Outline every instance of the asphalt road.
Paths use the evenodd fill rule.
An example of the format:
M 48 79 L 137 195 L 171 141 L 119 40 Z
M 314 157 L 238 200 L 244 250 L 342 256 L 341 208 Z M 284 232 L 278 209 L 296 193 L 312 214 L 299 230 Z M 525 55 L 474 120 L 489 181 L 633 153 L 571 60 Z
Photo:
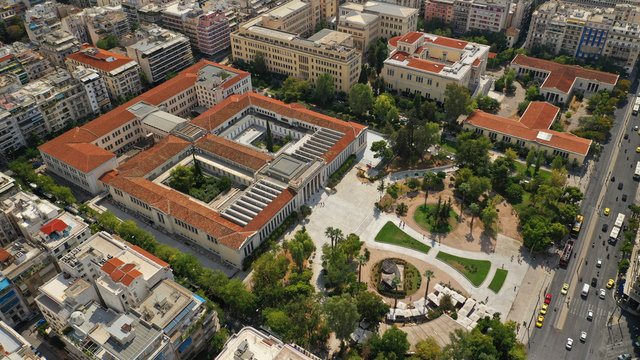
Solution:
M 613 246 L 607 240 L 618 213 L 631 214 L 627 206 L 634 201 L 638 183 L 633 178 L 636 162 L 640 160 L 640 154 L 635 152 L 640 143 L 640 135 L 631 129 L 640 123 L 638 116 L 631 116 L 631 105 L 635 99 L 631 90 L 626 106 L 618 109 L 615 114 L 615 121 L 610 138 L 599 158 L 581 205 L 581 211 L 585 219 L 573 251 L 574 255 L 566 269 L 559 268 L 549 288 L 544 290 L 553 296 L 543 327 L 539 329 L 530 323 L 529 359 L 616 359 L 620 353 L 633 353 L 631 334 L 638 335 L 637 329 L 639 322 L 632 317 L 628 317 L 615 303 L 614 290 L 605 290 L 606 281 L 616 278 L 619 256 L 620 240 Z M 587 297 L 581 297 L 583 283 L 590 283 L 594 276 L 597 280 L 597 287 L 591 287 Z M 562 295 L 560 291 L 565 282 L 571 285 L 567 295 Z M 568 337 L 574 340 L 571 351 L 565 348 Z M 581 331 L 588 332 L 585 343 L 579 341 Z M 600 299 L 598 293 L 601 288 L 606 291 L 605 299 Z M 592 310 L 594 314 L 592 321 L 586 319 L 588 310 Z M 602 211 L 607 207 L 612 210 L 607 217 Z M 604 223 L 609 225 L 607 232 L 601 231 Z M 602 265 L 599 269 L 596 265 L 598 259 L 602 259 Z M 622 201 L 623 193 L 627 195 L 626 203 Z M 618 189 L 619 183 L 623 184 L 622 190 Z M 628 133 L 628 140 L 622 137 Z M 611 181 L 613 175 L 616 181 Z

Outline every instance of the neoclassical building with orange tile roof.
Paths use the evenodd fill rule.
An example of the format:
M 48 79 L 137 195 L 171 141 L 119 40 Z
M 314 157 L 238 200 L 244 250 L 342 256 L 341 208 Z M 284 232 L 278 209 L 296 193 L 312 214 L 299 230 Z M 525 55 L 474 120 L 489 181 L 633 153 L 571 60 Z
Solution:
M 412 94 L 419 93 L 426 98 L 440 101 L 444 101 L 444 93 L 447 85 L 453 83 L 468 87 L 472 92 L 480 82 L 480 78 L 485 73 L 489 51 L 489 46 L 441 36 L 413 31 L 401 36 L 390 38 L 388 45 L 390 56 L 385 61 L 381 74 L 384 78 L 388 88 L 401 92 L 407 92 Z
M 349 156 L 363 153 L 366 148 L 366 126 L 337 119 L 311 111 L 298 104 L 288 104 L 248 91 L 241 94 L 232 94 L 188 122 L 174 121 L 180 115 L 170 115 L 152 106 L 152 97 L 146 93 L 117 109 L 112 121 L 124 122 L 126 118 L 137 119 L 142 123 L 151 121 L 158 128 L 172 128 L 156 144 L 134 156 L 121 161 L 108 149 L 104 149 L 90 130 L 78 128 L 40 147 L 49 168 L 52 158 L 66 165 L 91 171 L 98 177 L 96 193 L 107 192 L 119 205 L 131 210 L 172 234 L 195 243 L 219 255 L 224 263 L 239 268 L 244 258 L 250 255 L 289 215 L 327 185 L 330 176 Z M 220 177 L 225 176 L 232 180 L 232 188 L 207 203 L 167 186 L 173 168 L 179 165 L 192 165 L 196 161 L 206 176 Z M 265 141 L 267 126 L 280 146 L 272 151 L 253 145 Z M 81 154 L 68 154 L 80 145 L 83 146 Z M 187 88 L 175 85 L 164 92 Z M 180 76 L 184 77 L 194 72 L 187 69 Z M 141 131 L 152 128 L 140 126 Z M 48 169 L 54 172 L 60 166 Z

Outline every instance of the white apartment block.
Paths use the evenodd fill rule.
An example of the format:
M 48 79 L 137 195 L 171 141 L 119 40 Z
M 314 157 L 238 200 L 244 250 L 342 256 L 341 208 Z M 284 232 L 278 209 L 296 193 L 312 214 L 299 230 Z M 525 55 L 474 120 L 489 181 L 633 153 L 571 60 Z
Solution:
M 131 149 L 133 145 L 147 134 L 142 126 L 142 117 L 150 113 L 132 105 L 143 102 L 150 106 L 160 108 L 173 115 L 187 117 L 199 106 L 205 107 L 212 106 L 232 94 L 240 94 L 251 90 L 251 79 L 248 73 L 206 61 L 202 61 L 186 70 L 174 78 L 139 96 L 135 99 L 111 111 L 80 128 L 76 128 L 45 144 L 39 148 L 49 171 L 63 176 L 78 186 L 93 194 L 97 194 L 102 190 L 98 182 L 99 177 L 118 166 L 117 156 Z
M 194 60 L 188 38 L 183 35 L 155 26 L 152 26 L 144 30 L 144 38 L 131 45 L 127 46 L 127 56 L 136 60 L 147 77 L 147 80 L 152 83 L 158 83 L 164 81 L 166 77 L 169 73 L 176 73 L 190 65 L 192 65 Z
M 83 15 L 87 32 L 91 42 L 96 45 L 99 40 L 104 39 L 110 35 L 114 35 L 118 38 L 130 32 L 130 25 L 126 14 L 119 8 L 95 8 L 85 9 Z
M 228 340 L 220 354 L 214 360 L 226 360 L 249 359 L 261 360 L 274 359 L 318 360 L 319 358 L 308 351 L 294 344 L 286 344 L 273 336 L 264 333 L 252 327 L 244 327 L 237 333 L 232 335 Z
M 566 1 L 554 0 L 543 4 L 533 12 L 525 47 L 530 49 L 539 46 L 544 46 L 551 49 L 555 54 L 565 54 L 580 59 L 593 59 L 602 56 L 610 57 L 618 64 L 630 72 L 636 63 L 640 52 L 640 6 L 621 4 L 609 7 L 593 7 Z
M 415 32 L 411 32 L 404 36 L 393 38 L 389 41 L 390 55 L 385 62 L 381 73 L 389 89 L 412 94 L 418 93 L 427 98 L 443 102 L 446 85 L 453 83 L 470 88 L 471 94 L 480 81 L 480 77 L 485 73 L 489 51 L 489 46 L 430 34 Z
M 140 77 L 140 66 L 131 58 L 124 56 L 105 50 L 94 47 L 85 46 L 83 50 L 67 56 L 66 63 L 69 70 L 79 66 L 90 68 L 97 71 L 104 80 L 110 97 L 115 102 L 127 96 L 140 94 L 142 87 Z
M 53 65 L 60 67 L 64 67 L 64 61 L 67 56 L 82 49 L 78 40 L 73 35 L 63 30 L 57 30 L 52 32 L 43 34 L 39 39 L 41 54 L 50 60 Z
M 84 88 L 89 103 L 94 114 L 95 113 L 106 112 L 111 108 L 111 104 L 104 79 L 100 75 L 98 72 L 92 69 L 83 67 L 78 67 L 71 71 L 72 76 L 80 82 Z

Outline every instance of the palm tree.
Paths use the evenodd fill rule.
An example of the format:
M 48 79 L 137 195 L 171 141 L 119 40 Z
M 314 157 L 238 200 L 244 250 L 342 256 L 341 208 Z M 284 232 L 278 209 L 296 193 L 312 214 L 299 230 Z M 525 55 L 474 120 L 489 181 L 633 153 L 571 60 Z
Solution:
M 423 275 L 427 280 L 427 285 L 425 291 L 425 300 L 427 297 L 430 284 L 430 280 L 434 278 L 435 276 L 433 271 L 426 269 Z
M 400 277 L 399 276 L 395 276 L 392 281 L 393 286 L 394 288 L 394 292 L 396 293 L 394 297 L 395 301 L 394 302 L 394 308 L 396 308 L 397 304 L 397 299 L 398 293 L 397 295 L 398 287 L 401 283 L 402 282 Z
M 364 254 L 360 254 L 356 256 L 356 260 L 357 262 L 359 267 L 358 272 L 358 282 L 361 282 L 361 274 L 362 266 L 366 264 L 368 261 L 368 260 Z
M 385 183 L 383 178 L 381 178 L 378 186 L 377 189 L 380 193 L 380 199 L 382 199 L 382 196 L 384 191 L 386 187 Z
M 470 213 L 471 211 L 472 218 L 470 226 L 470 232 L 472 232 L 473 226 L 473 222 L 475 218 L 479 213 L 480 209 L 478 204 L 476 203 L 472 203 L 469 207 Z
M 342 230 L 335 228 L 331 227 L 327 227 L 325 231 L 325 236 L 327 236 L 331 241 L 331 247 L 335 247 L 338 243 L 344 236 Z
M 462 221 L 463 215 L 463 208 L 464 204 L 465 196 L 470 190 L 471 188 L 469 183 L 465 182 L 459 185 L 459 189 L 462 195 L 462 199 L 460 207 L 460 217 Z
M 425 208 L 427 204 L 428 194 L 431 189 L 433 182 L 433 181 L 436 176 L 436 174 L 432 172 L 428 171 L 426 172 L 425 172 L 423 181 L 422 188 L 425 192 L 425 204 L 424 202 Z

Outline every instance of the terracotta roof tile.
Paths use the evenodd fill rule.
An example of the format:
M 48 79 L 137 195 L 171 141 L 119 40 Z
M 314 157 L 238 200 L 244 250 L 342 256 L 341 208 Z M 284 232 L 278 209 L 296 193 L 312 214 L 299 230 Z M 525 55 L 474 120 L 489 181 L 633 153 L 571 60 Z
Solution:
M 121 270 L 126 273 L 132 270 L 136 267 L 136 265 L 132 263 L 127 263 L 120 267 L 120 271 Z
M 120 268 L 116 269 L 109 274 L 109 276 L 113 281 L 117 282 L 121 281 L 120 280 L 125 274 Z
M 416 42 L 418 40 L 423 37 L 423 34 L 419 32 L 412 31 L 407 34 L 398 40 L 399 42 L 403 42 L 412 44 Z
M 0 262 L 4 262 L 8 260 L 11 256 L 11 255 L 8 251 L 3 248 L 0 248 Z
M 497 53 L 493 52 L 489 52 L 488 57 L 489 58 L 491 59 L 496 57 L 497 55 Z
M 116 258 L 109 259 L 101 268 L 101 270 L 108 274 L 110 274 L 116 269 L 123 265 L 124 263 L 123 261 L 116 257 Z
M 124 173 L 128 176 L 144 176 L 162 165 L 176 155 L 188 148 L 191 144 L 190 142 L 177 137 L 173 135 L 168 135 L 150 148 L 141 152 L 118 167 L 118 172 Z
M 251 231 L 257 231 L 283 208 L 287 204 L 295 197 L 296 193 L 295 191 L 289 188 L 286 188 L 259 213 L 245 226 L 245 229 Z
M 124 56 L 105 50 L 83 44 L 83 50 L 71 54 L 67 56 L 67 59 L 73 60 L 93 68 L 99 69 L 106 72 L 109 72 L 127 64 L 131 62 L 135 62 L 134 59 Z M 85 49 L 96 49 L 97 53 L 95 54 L 91 54 Z
M 438 45 L 445 47 L 447 47 L 457 49 L 464 49 L 468 43 L 468 42 L 461 40 L 455 39 L 439 36 L 438 36 L 433 39 L 429 38 L 425 38 L 426 40 Z
M 521 117 L 520 122 L 531 129 L 549 129 L 549 128 L 555 119 L 560 109 L 554 105 L 544 102 L 539 102 L 535 101 L 531 102 Z
M 512 60 L 512 64 L 516 64 L 521 66 L 539 69 L 549 72 L 549 74 L 540 88 L 554 88 L 565 93 L 569 93 L 577 77 L 597 81 L 612 85 L 616 85 L 619 76 L 614 74 L 588 69 L 575 65 L 565 65 L 550 61 L 539 59 L 521 54 L 519 54 Z
M 215 154 L 239 164 L 250 168 L 254 170 L 258 170 L 264 166 L 267 162 L 272 159 L 272 156 L 257 150 L 248 147 L 222 137 L 211 134 L 208 134 L 197 141 L 194 145 L 199 148 L 211 153 Z
M 133 281 L 134 280 L 139 277 L 143 275 L 142 274 L 141 272 L 137 270 L 133 270 L 128 272 L 120 279 L 120 282 L 126 286 L 129 286 Z
M 391 57 L 392 60 L 400 61 L 404 61 L 409 55 L 408 53 L 400 51 L 396 51 Z
M 389 39 L 389 44 L 394 47 L 397 47 L 398 41 L 403 37 L 401 36 L 396 36 Z
M 415 59 L 415 58 L 410 60 L 407 64 L 408 67 L 410 67 L 434 73 L 440 73 L 445 66 L 445 65 L 421 59 Z

